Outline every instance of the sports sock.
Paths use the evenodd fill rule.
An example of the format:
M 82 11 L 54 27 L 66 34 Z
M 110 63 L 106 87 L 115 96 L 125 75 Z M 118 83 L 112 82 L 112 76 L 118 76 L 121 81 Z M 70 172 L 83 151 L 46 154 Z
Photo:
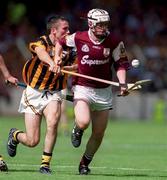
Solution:
M 14 140 L 18 143 L 19 143 L 19 139 L 18 141 L 17 137 L 19 133 L 23 133 L 24 132 L 20 130 L 16 130 L 13 135 Z
M 4 160 L 3 159 L 3 158 L 0 154 L 0 161 Z
M 87 166 L 89 165 L 93 158 L 93 156 L 91 156 L 84 154 L 81 159 L 80 163 L 81 167 L 82 165 Z
M 49 167 L 52 156 L 52 153 L 43 152 L 42 158 L 41 167 L 46 166 L 48 166 Z

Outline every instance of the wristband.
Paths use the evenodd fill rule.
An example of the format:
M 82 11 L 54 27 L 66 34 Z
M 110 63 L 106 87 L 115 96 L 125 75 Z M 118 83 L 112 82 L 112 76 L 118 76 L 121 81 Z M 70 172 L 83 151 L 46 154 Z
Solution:
M 119 83 L 120 87 L 125 87 L 126 89 L 127 85 L 126 83 L 125 83 Z

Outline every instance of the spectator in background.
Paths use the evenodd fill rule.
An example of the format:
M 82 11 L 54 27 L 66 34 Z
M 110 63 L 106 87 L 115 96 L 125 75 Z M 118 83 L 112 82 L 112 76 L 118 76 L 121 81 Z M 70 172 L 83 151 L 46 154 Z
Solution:
M 155 77 L 161 76 L 162 87 L 161 85 L 160 87 L 157 80 L 154 81 L 155 85 L 153 86 L 157 87 L 156 91 L 167 88 L 167 80 L 166 76 L 167 70 L 166 66 L 167 52 L 166 42 L 167 40 L 167 1 L 153 1 L 151 4 L 149 1 L 137 0 L 127 1 L 129 0 L 116 0 L 112 1 L 102 0 L 92 0 L 91 2 L 87 0 L 81 2 L 79 1 L 69 1 L 65 0 L 57 1 L 51 1 L 40 3 L 40 7 L 38 9 L 39 3 L 33 3 L 33 10 L 32 7 L 32 0 L 19 3 L 3 1 L 3 5 L 0 7 L 1 13 L 0 19 L 3 23 L 0 29 L 0 38 L 3 37 L 8 36 L 8 41 L 15 43 L 15 39 L 18 35 L 18 31 L 23 28 L 21 24 L 23 19 L 25 25 L 27 20 L 28 22 L 25 34 L 24 34 L 28 42 L 33 37 L 35 33 L 30 33 L 33 28 L 30 30 L 31 27 L 34 27 L 39 34 L 45 31 L 44 26 L 44 21 L 47 14 L 56 12 L 66 16 L 72 22 L 71 31 L 75 31 L 79 28 L 84 28 L 86 24 L 81 21 L 79 17 L 84 16 L 89 8 L 96 6 L 110 10 L 111 5 L 113 7 L 112 12 L 112 32 L 118 36 L 124 41 L 129 49 L 126 50 L 129 52 L 134 52 L 137 59 L 144 61 L 133 49 L 133 45 L 137 45 L 145 55 L 144 49 L 150 45 L 155 46 L 160 52 L 160 57 L 157 59 L 158 65 L 156 70 L 152 69 L 150 73 Z M 143 76 L 147 71 L 148 67 L 146 62 L 144 62 L 144 71 Z M 5 54 L 14 54 L 10 51 L 17 48 L 13 48 L 8 50 Z M 3 42 L 0 47 L 4 47 L 10 47 Z M 134 81 L 133 75 L 128 77 L 130 81 Z M 5 56 L 7 66 L 7 60 L 13 58 L 6 58 Z M 137 76 L 138 79 L 146 77 Z M 11 65 L 13 64 L 18 61 L 12 61 Z M 12 37 L 8 35 L 12 32 Z M 146 56 L 146 61 L 150 61 L 147 58 Z M 16 64 L 20 66 L 20 62 Z M 27 33 L 29 37 L 26 37 Z M 14 25 L 11 26 L 12 22 Z M 75 11 L 71 10 L 75 9 Z
M 7 82 L 17 85 L 18 79 L 12 76 L 8 70 L 4 62 L 4 60 L 1 54 L 0 56 L 0 69 L 5 79 L 5 81 L 9 81 Z M 7 165 L 3 159 L 3 158 L 0 154 L 0 171 L 8 171 L 8 169 Z

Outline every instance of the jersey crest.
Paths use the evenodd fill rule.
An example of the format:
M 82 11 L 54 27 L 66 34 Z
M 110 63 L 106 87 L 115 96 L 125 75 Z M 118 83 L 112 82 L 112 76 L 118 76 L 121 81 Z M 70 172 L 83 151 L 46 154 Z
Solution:
M 89 52 L 89 48 L 87 44 L 84 44 L 81 48 L 82 51 L 85 52 Z

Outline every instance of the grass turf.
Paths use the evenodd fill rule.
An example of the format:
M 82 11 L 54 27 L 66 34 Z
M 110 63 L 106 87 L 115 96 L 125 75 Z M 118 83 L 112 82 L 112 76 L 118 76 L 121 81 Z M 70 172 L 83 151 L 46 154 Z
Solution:
M 157 124 L 149 122 L 142 122 L 136 121 L 132 122 L 126 121 L 110 121 L 107 128 L 103 143 L 90 166 L 91 170 L 91 174 L 87 176 L 78 176 L 78 164 L 81 156 L 85 148 L 86 142 L 90 133 L 90 127 L 84 134 L 82 144 L 79 148 L 73 148 L 70 141 L 70 136 L 64 136 L 60 129 L 59 132 L 57 142 L 53 154 L 51 166 L 53 172 L 51 176 L 40 174 L 38 171 L 41 160 L 45 130 L 45 121 L 42 122 L 41 140 L 39 145 L 34 148 L 28 148 L 22 145 L 18 145 L 17 156 L 12 158 L 7 155 L 6 148 L 6 143 L 10 127 L 15 127 L 24 130 L 24 120 L 19 117 L 15 117 L 11 118 L 7 117 L 0 117 L 0 151 L 8 165 L 9 171 L 8 173 L 0 172 L 0 179 L 9 179 L 15 180 L 20 178 L 26 180 L 35 179 L 55 179 L 78 180 L 82 179 L 97 180 L 105 179 L 120 180 L 128 180 L 167 179 L 167 135 L 166 124 Z M 73 122 L 69 121 L 69 128 L 72 129 Z

